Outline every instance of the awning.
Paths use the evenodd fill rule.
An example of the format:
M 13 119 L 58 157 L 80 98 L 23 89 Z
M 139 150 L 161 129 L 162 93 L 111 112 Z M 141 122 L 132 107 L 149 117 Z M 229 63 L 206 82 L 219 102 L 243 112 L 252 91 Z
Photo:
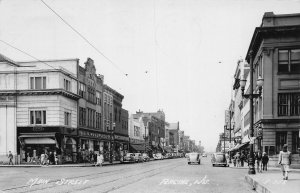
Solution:
M 25 144 L 56 144 L 56 140 L 49 138 L 43 137 L 41 138 L 25 138 L 24 141 Z
M 18 137 L 20 138 L 38 138 L 43 137 L 41 138 L 46 137 L 55 137 L 55 133 L 21 133 L 22 134 Z
M 130 144 L 131 148 L 137 151 L 145 151 L 145 146 L 143 145 L 134 144 Z
M 230 151 L 235 151 L 247 145 L 248 144 L 250 143 L 248 142 L 244 142 L 246 143 L 238 144 L 236 146 L 229 150 Z
M 55 133 L 21 133 L 21 135 L 19 137 L 21 143 L 28 144 L 57 144 L 56 138 L 55 137 Z

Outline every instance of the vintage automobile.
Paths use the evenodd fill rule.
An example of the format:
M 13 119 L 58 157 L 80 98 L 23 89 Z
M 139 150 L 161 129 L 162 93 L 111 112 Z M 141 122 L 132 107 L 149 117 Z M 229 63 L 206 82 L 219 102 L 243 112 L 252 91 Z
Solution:
M 163 160 L 163 155 L 161 153 L 157 153 L 153 155 L 154 159 L 157 160 Z
M 144 161 L 143 157 L 141 153 L 134 153 L 134 158 L 135 162 L 144 162 Z
M 189 153 L 189 155 L 187 159 L 188 160 L 188 164 L 195 163 L 199 164 L 199 166 L 201 162 L 200 155 L 200 154 L 196 152 L 192 152 L 194 153 Z
M 121 162 L 122 163 L 135 162 L 134 153 L 128 153 L 123 157 L 122 156 L 120 160 Z
M 147 153 L 143 153 L 142 155 L 144 163 L 145 162 L 150 161 L 150 158 Z
M 207 155 L 208 154 L 204 153 L 203 152 L 202 157 L 207 157 Z
M 220 153 L 213 153 L 212 155 L 211 162 L 213 167 L 218 165 L 225 166 L 225 167 L 229 166 L 226 159 L 226 155 L 224 153 L 218 152 Z

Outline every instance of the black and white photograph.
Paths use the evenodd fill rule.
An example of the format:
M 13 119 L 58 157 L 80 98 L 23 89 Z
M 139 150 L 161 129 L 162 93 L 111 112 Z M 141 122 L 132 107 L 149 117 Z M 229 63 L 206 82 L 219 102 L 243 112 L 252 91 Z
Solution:
M 198 193 L 295 193 L 300 191 L 300 0 L 4 0 L 0 0 L 0 193 Z

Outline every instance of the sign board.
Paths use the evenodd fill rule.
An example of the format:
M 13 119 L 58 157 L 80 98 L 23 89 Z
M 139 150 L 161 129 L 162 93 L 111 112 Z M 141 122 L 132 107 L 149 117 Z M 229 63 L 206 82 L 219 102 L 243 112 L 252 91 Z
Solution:
M 255 138 L 256 137 L 250 137 L 250 144 L 254 144 Z
M 225 110 L 225 122 L 227 126 L 228 126 L 228 125 L 230 121 L 230 111 L 229 110 Z

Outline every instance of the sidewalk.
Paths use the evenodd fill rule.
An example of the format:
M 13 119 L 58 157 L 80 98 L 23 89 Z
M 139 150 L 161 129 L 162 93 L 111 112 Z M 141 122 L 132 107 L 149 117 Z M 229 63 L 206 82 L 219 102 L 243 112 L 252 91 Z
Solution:
M 28 164 L 12 165 L 0 165 L 0 167 L 94 167 L 95 165 L 96 164 L 86 163 L 82 163 L 78 164 L 70 164 L 54 165 L 34 165 L 34 164 L 32 165 Z M 113 163 L 105 162 L 104 161 L 103 166 L 107 166 L 112 165 L 121 164 L 121 162 L 119 161 L 114 161 Z
M 280 171 L 270 170 L 272 171 L 266 171 L 268 172 L 258 173 L 254 175 L 245 175 L 245 179 L 248 184 L 255 190 L 259 193 L 288 193 L 299 192 L 300 188 L 300 171 L 291 171 L 289 174 L 289 178 L 287 181 L 283 179 L 282 172 Z

